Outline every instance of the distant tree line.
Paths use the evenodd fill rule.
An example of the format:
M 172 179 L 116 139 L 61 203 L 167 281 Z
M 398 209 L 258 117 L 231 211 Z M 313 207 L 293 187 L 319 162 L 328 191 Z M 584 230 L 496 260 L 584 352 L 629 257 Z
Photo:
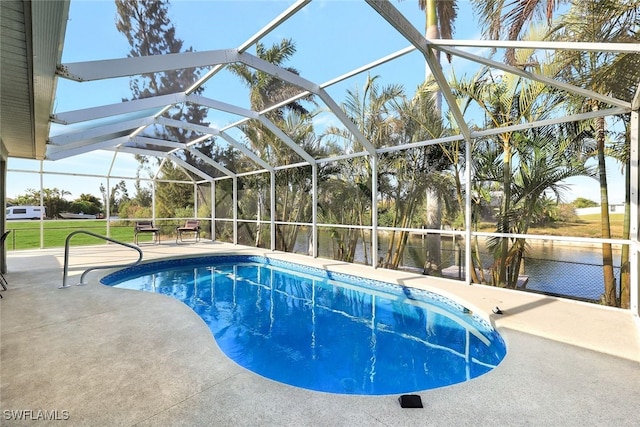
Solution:
M 99 198 L 93 195 L 84 193 L 77 198 L 71 201 L 64 198 L 72 193 L 68 191 L 55 188 L 43 188 L 42 195 L 43 205 L 46 209 L 47 218 L 56 218 L 62 212 L 66 212 L 81 213 L 97 215 L 102 213 L 102 203 Z M 30 205 L 39 206 L 41 202 L 41 191 L 29 188 L 25 194 L 18 196 L 12 200 L 14 205 Z
M 151 209 L 152 199 L 151 190 L 142 186 L 140 182 L 136 180 L 134 197 L 130 197 L 125 181 L 121 180 L 107 192 L 104 184 L 100 184 L 99 189 L 103 200 L 91 194 L 83 193 L 78 198 L 71 200 L 67 199 L 73 192 L 64 189 L 54 188 L 43 188 L 42 193 L 43 205 L 46 209 L 47 218 L 57 218 L 61 212 L 81 213 L 106 216 L 107 205 L 110 209 L 110 216 L 135 217 L 151 217 Z M 11 200 L 11 205 L 28 205 L 39 206 L 41 202 L 41 194 L 40 190 L 28 188 L 25 194 L 19 195 Z

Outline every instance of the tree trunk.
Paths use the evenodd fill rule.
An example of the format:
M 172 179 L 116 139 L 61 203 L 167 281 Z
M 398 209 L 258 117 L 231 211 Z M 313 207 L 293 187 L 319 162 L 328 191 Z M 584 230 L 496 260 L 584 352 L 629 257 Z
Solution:
M 504 142 L 503 187 L 503 197 L 500 220 L 501 222 L 501 233 L 508 233 L 510 229 L 510 226 L 508 213 L 510 209 L 511 185 L 511 156 L 512 158 L 511 148 L 508 142 Z M 507 261 L 509 249 L 509 238 L 503 237 L 501 239 L 501 247 L 499 255 L 500 256 L 498 274 L 497 279 L 498 281 L 497 286 L 504 286 L 507 282 Z
M 427 259 L 424 268 L 430 272 L 435 272 L 441 276 L 441 234 L 427 234 L 426 238 L 427 242 Z M 426 196 L 426 212 L 427 218 L 426 225 L 428 229 L 441 229 L 441 209 L 439 197 L 435 192 L 427 189 Z M 426 39 L 440 39 L 436 6 L 437 0 L 427 0 L 425 5 L 426 23 Z M 439 90 L 436 95 L 436 112 L 441 113 L 442 107 L 442 96 Z M 428 65 L 426 65 L 425 79 L 429 76 L 430 72 Z M 439 51 L 436 57 L 440 60 Z
M 385 256 L 384 263 L 384 268 L 389 268 L 392 264 L 392 260 L 394 252 L 395 247 L 396 235 L 396 231 L 392 231 L 388 244 L 387 252 Z M 401 215 L 400 202 L 396 197 L 395 213 L 392 225 L 393 228 L 397 227 L 398 221 Z
M 428 39 L 440 39 L 440 33 L 438 25 L 438 20 L 436 6 L 437 0 L 427 0 L 425 5 L 426 25 L 425 37 Z M 441 112 L 442 110 L 442 94 L 440 90 L 438 90 L 435 97 L 436 107 L 436 111 Z M 425 66 L 425 80 L 430 76 L 431 71 L 427 63 Z M 436 56 L 439 63 L 440 61 L 440 51 L 436 51 Z
M 488 283 L 484 273 L 484 267 L 482 262 L 480 249 L 477 236 L 474 239 L 474 251 L 476 259 L 477 264 L 479 268 L 479 278 L 477 275 L 475 269 L 475 265 L 473 261 L 473 256 L 472 259 L 472 266 L 471 264 L 472 272 L 471 272 L 473 283 Z
M 401 231 L 400 233 L 400 237 L 398 241 L 399 243 L 399 247 L 396 253 L 396 256 L 394 260 L 393 267 L 394 270 L 397 270 L 403 258 L 403 255 L 409 235 L 409 232 L 405 231 Z
M 598 118 L 596 121 L 596 132 L 597 152 L 599 176 L 601 205 L 601 220 L 602 238 L 607 239 L 611 239 L 608 197 L 605 154 L 604 118 Z M 612 306 L 617 306 L 616 287 L 613 266 L 613 261 L 612 244 L 603 242 L 602 247 L 604 286 L 603 302 L 607 305 Z
M 292 225 L 289 232 L 286 235 L 286 239 L 285 244 L 284 251 L 288 252 L 292 252 L 294 250 L 298 235 L 299 229 L 297 225 Z M 299 223 L 303 213 L 303 202 L 294 200 L 292 204 L 298 208 L 291 208 L 294 210 L 295 214 L 292 219 L 289 220 L 292 222 Z
M 366 239 L 365 230 L 361 228 L 360 232 L 362 241 L 362 246 L 363 250 L 364 262 L 365 265 L 369 265 L 368 256 L 368 252 Z M 361 223 L 362 225 L 362 221 L 361 219 Z
M 263 201 L 261 186 L 258 186 L 257 193 L 258 193 L 257 210 L 257 219 L 255 241 L 254 247 L 259 248 L 261 244 L 261 221 Z
M 441 250 L 441 235 L 428 233 L 426 237 L 427 243 L 427 258 L 426 267 L 431 274 L 435 273 L 440 276 L 442 271 Z M 428 229 L 440 230 L 441 226 L 442 209 L 440 199 L 436 192 L 428 189 L 426 192 L 426 201 L 427 207 L 426 211 L 427 221 L 426 225 Z

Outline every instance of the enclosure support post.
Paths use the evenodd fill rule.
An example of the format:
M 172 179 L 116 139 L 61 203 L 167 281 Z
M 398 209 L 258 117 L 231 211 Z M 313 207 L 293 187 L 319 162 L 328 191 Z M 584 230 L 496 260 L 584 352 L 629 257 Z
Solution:
M 106 200 L 105 204 L 106 208 L 106 225 L 107 237 L 111 237 L 110 230 L 110 225 L 111 221 L 110 216 L 111 216 L 110 197 L 111 192 L 110 187 L 110 177 L 112 173 L 116 158 L 118 154 L 118 151 L 115 151 L 112 158 L 111 163 L 106 176 L 106 192 L 105 196 Z
M 111 237 L 110 234 L 110 208 L 111 210 L 110 203 L 110 179 L 108 175 L 106 178 L 105 202 L 106 214 L 106 223 L 107 237 Z
M 312 252 L 311 254 L 313 258 L 318 258 L 318 225 L 317 227 L 318 220 L 317 213 L 318 191 L 318 168 L 317 163 L 313 163 L 312 165 L 312 234 L 311 236 Z
M 6 232 L 6 211 L 4 208 L 6 205 L 7 183 L 7 160 L 8 154 L 0 138 L 0 201 L 2 208 L 0 211 L 0 236 Z M 0 273 L 6 273 L 6 244 L 0 252 Z
M 43 172 L 44 165 L 44 161 L 40 160 L 40 205 L 42 208 L 44 205 L 44 170 Z M 40 216 L 40 249 L 44 249 L 44 216 L 42 213 Z
M 630 272 L 630 309 L 636 316 L 640 315 L 640 287 L 639 283 L 640 277 L 640 264 L 639 219 L 638 210 L 640 206 L 639 188 L 640 186 L 640 175 L 638 169 L 639 164 L 640 126 L 640 112 L 636 110 L 631 112 L 630 133 L 630 186 L 629 190 L 630 194 L 630 233 L 629 238 L 631 242 L 629 250 Z
M 198 183 L 196 182 L 195 181 L 193 185 L 194 195 L 193 193 L 194 201 L 194 218 L 198 218 Z
M 270 231 L 270 247 L 273 252 L 276 248 L 276 228 L 275 224 L 276 208 L 276 200 L 275 177 L 275 170 L 272 169 L 270 172 Z M 258 221 L 262 220 L 258 217 Z
M 215 242 L 216 235 L 215 237 L 215 232 L 216 206 L 215 191 L 216 181 L 212 181 L 211 186 L 211 240 Z
M 472 217 L 471 198 L 472 194 L 471 157 L 473 143 L 471 139 L 464 140 L 466 144 L 465 157 L 465 189 L 466 193 L 465 198 L 465 284 L 471 284 L 471 277 L 472 279 L 471 269 L 475 268 L 472 261 Z
M 156 213 L 156 183 L 155 178 L 152 182 L 152 219 L 155 223 Z
M 371 232 L 371 264 L 373 268 L 377 268 L 378 264 L 378 237 L 377 233 L 378 219 L 378 188 L 377 184 L 378 178 L 378 154 L 374 153 L 371 157 L 372 173 L 372 186 L 371 190 L 372 194 L 371 219 L 372 223 Z
M 238 201 L 237 192 L 238 187 L 237 184 L 237 176 L 234 176 L 233 179 L 233 232 L 233 241 L 234 245 L 238 245 L 238 215 L 237 217 L 238 212 L 237 205 Z

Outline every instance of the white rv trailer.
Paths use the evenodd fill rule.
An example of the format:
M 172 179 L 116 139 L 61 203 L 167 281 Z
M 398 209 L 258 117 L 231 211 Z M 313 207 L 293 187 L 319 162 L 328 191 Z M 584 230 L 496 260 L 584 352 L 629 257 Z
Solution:
M 42 219 L 46 217 L 46 208 L 39 206 L 10 206 L 6 208 L 6 220 L 17 220 L 22 219 L 37 220 Z

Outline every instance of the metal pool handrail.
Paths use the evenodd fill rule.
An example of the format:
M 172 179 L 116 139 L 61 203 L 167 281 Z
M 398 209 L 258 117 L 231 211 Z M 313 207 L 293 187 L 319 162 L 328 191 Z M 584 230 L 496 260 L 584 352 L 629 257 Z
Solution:
M 136 250 L 139 254 L 138 260 L 133 263 L 123 264 L 117 264 L 93 267 L 90 268 L 84 271 L 81 276 L 80 281 L 77 285 L 84 285 L 84 279 L 86 274 L 91 271 L 99 269 L 126 267 L 137 265 L 142 261 L 143 253 L 141 249 L 134 245 L 123 242 L 85 230 L 79 230 L 72 232 L 67 236 L 65 244 L 65 256 L 64 263 L 63 282 L 62 286 L 59 286 L 60 289 L 72 287 L 67 284 L 69 253 L 69 243 L 72 236 L 81 233 L 96 237 L 111 242 L 125 246 Z

